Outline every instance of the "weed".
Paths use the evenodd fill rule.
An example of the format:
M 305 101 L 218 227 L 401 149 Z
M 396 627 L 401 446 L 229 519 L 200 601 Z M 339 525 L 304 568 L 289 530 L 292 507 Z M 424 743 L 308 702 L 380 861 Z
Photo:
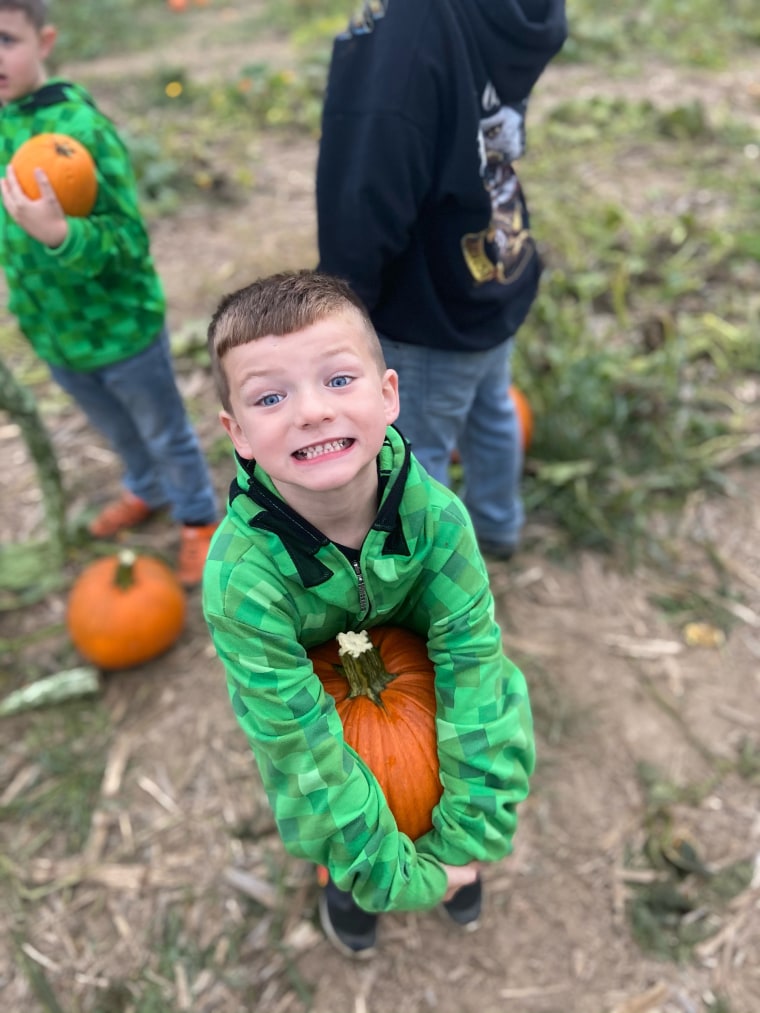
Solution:
M 642 53 L 654 54 L 667 61 L 714 69 L 725 67 L 732 57 L 760 43 L 760 15 L 753 0 L 737 0 L 729 6 L 718 8 L 708 0 L 655 0 L 643 6 L 633 0 L 622 0 L 613 6 L 607 6 L 597 0 L 577 0 L 570 11 L 571 33 L 563 53 L 565 60 L 611 63 L 630 72 L 639 67 Z
M 731 1006 L 730 1002 L 726 999 L 719 996 L 711 996 L 705 999 L 706 1004 L 705 1009 L 705 1013 L 734 1013 Z
M 8 830 L 17 829 L 11 851 L 18 859 L 27 860 L 34 856 L 52 835 L 61 835 L 63 853 L 74 854 L 81 850 L 87 838 L 102 779 L 109 736 L 108 717 L 102 709 L 92 704 L 71 703 L 37 713 L 23 720 L 28 754 L 33 757 L 38 768 L 36 779 L 23 795 L 0 808 L 0 829 L 5 822 Z
M 739 746 L 737 764 L 737 771 L 741 777 L 754 784 L 760 784 L 760 742 L 753 742 L 747 738 L 743 738 Z
M 277 28 L 286 33 L 302 33 L 301 38 L 323 37 L 330 38 L 346 25 L 350 16 L 353 12 L 351 3 L 344 0 L 291 0 L 287 3 L 282 3 L 277 0 L 268 0 L 263 18 L 268 26 Z M 358 8 L 358 3 L 353 6 Z
M 675 785 L 654 766 L 644 763 L 637 765 L 637 774 L 644 793 L 643 842 L 640 848 L 629 849 L 625 864 L 630 868 L 651 871 L 652 875 L 633 877 L 627 905 L 627 912 L 633 937 L 642 949 L 664 960 L 684 962 L 692 958 L 694 947 L 720 930 L 726 916 L 728 903 L 751 886 L 754 869 L 754 858 L 741 859 L 719 866 L 706 864 L 700 854 L 701 844 L 676 818 L 676 807 L 698 809 L 705 797 L 716 790 L 723 776 L 735 768 L 741 773 L 745 752 L 742 746 L 735 761 L 717 765 L 712 775 L 701 783 Z M 695 826 L 701 826 L 701 820 L 695 819 Z
M 154 0 L 77 0 L 76 3 L 55 3 L 52 18 L 58 30 L 58 39 L 54 53 L 56 66 L 74 60 L 90 59 L 116 52 L 134 51 L 154 45 L 170 38 L 177 28 L 165 5 Z
M 599 97 L 563 102 L 535 132 L 525 171 L 535 212 L 533 227 L 542 243 L 547 269 L 537 303 L 517 338 L 515 378 L 533 405 L 536 427 L 524 485 L 527 508 L 564 528 L 572 541 L 608 550 L 625 543 L 630 559 L 643 553 L 653 560 L 664 547 L 652 524 L 657 513 L 676 511 L 690 490 L 720 486 L 720 468 L 755 451 L 752 415 L 732 395 L 744 371 L 757 368 L 753 353 L 758 270 L 746 262 L 747 239 L 736 241 L 740 220 L 760 221 L 754 176 L 747 169 L 734 138 L 746 135 L 733 123 L 710 123 L 701 106 L 692 104 L 659 110 L 649 102 Z M 641 150 L 657 168 L 658 191 L 648 198 L 643 183 L 602 192 L 583 183 L 594 176 L 594 166 L 615 162 L 647 177 Z M 722 198 L 727 162 L 737 166 L 737 204 L 728 206 Z M 723 169 L 720 184 L 714 174 L 717 161 Z M 686 164 L 690 178 L 687 188 L 682 173 Z

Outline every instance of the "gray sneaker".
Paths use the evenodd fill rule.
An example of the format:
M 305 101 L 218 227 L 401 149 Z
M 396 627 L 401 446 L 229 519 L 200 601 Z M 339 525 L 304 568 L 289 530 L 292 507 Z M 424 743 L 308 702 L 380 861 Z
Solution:
M 489 540 L 478 539 L 479 549 L 484 556 L 503 561 L 509 560 L 515 553 L 517 549 L 517 545 L 504 544 L 488 541 Z

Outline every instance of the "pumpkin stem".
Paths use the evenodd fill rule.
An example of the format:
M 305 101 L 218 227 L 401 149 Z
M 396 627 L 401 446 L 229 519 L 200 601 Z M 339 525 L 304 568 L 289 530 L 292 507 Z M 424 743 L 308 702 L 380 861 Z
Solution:
M 122 549 L 118 555 L 118 565 L 115 573 L 114 582 L 115 586 L 125 591 L 134 584 L 134 566 L 137 558 L 135 552 L 130 549 Z
M 348 681 L 350 689 L 349 698 L 365 695 L 380 707 L 384 706 L 381 697 L 382 691 L 397 675 L 388 672 L 379 651 L 372 643 L 366 630 L 356 633 L 338 634 L 339 654 L 343 662 L 342 673 Z

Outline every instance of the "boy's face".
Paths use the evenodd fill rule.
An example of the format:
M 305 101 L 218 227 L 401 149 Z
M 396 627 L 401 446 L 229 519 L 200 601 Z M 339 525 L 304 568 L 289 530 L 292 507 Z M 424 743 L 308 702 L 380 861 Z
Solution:
M 0 103 L 5 104 L 30 94 L 43 85 L 46 79 L 44 62 L 54 46 L 56 32 L 52 26 L 46 26 L 39 30 L 33 25 L 22 11 L 0 9 Z
M 287 502 L 306 493 L 311 494 L 345 488 L 370 467 L 374 474 L 375 460 L 385 437 L 386 427 L 398 418 L 398 377 L 392 369 L 380 372 L 359 314 L 349 310 L 322 319 L 304 329 L 284 336 L 269 335 L 227 351 L 222 362 L 229 383 L 232 414 L 222 410 L 219 417 L 241 457 L 256 460 L 272 479 Z

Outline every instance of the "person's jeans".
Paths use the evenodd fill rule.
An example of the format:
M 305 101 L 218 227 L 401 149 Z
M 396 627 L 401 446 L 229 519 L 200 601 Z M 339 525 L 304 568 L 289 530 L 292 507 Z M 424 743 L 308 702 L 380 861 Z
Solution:
M 124 481 L 125 487 L 154 509 L 169 504 L 174 518 L 182 523 L 209 524 L 216 520 L 217 510 L 215 492 L 197 436 L 189 420 L 174 376 L 168 334 L 165 328 L 154 343 L 133 357 L 90 372 L 79 372 L 55 365 L 49 366 L 53 378 L 79 405 L 93 427 L 105 437 L 122 460 L 125 470 Z
M 396 424 L 411 445 L 413 453 L 431 475 L 446 486 L 450 485 L 449 469 L 452 451 L 458 448 L 464 476 L 464 487 L 460 494 L 469 512 L 479 539 L 505 549 L 516 548 L 525 519 L 520 490 L 523 456 L 518 418 L 510 395 L 512 339 L 484 352 L 454 352 L 396 342 L 381 335 L 381 342 L 388 367 L 399 374 L 400 414 Z

